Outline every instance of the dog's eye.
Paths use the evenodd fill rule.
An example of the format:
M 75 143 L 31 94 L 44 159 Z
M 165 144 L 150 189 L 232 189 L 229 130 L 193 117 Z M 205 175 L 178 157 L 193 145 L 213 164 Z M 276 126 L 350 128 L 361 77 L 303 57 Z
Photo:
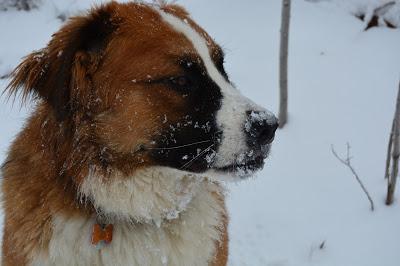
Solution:
M 189 80 L 188 78 L 184 76 L 179 76 L 181 77 L 174 78 L 173 77 L 171 81 L 176 85 L 179 86 L 184 87 L 189 85 Z
M 173 88 L 181 90 L 186 90 L 190 89 L 190 88 L 192 84 L 191 80 L 188 77 L 184 76 L 179 76 L 177 77 L 173 77 L 169 78 L 169 82 Z

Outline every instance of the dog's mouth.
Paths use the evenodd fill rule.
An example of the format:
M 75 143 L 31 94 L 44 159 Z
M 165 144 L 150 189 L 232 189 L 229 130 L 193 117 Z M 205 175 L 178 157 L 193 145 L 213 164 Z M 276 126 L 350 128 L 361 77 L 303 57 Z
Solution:
M 242 178 L 246 178 L 252 176 L 256 172 L 262 170 L 265 164 L 265 160 L 269 154 L 269 144 L 268 147 L 265 147 L 262 152 L 260 151 L 257 152 L 253 151 L 248 152 L 237 157 L 234 163 L 225 166 L 213 168 L 218 172 L 230 174 Z
M 234 172 L 245 171 L 249 171 L 253 172 L 262 169 L 264 165 L 264 158 L 260 156 L 259 156 L 241 163 L 236 163 L 221 167 L 216 168 L 216 170 L 223 172 L 236 173 Z

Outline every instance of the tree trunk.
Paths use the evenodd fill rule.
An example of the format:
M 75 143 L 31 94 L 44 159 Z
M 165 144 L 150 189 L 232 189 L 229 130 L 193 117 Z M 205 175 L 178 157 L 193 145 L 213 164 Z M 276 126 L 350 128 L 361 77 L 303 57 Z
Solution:
M 279 127 L 281 128 L 285 125 L 287 121 L 288 111 L 288 60 L 289 38 L 290 14 L 291 0 L 282 0 L 282 9 L 281 28 L 280 51 L 280 98 L 279 121 Z
M 398 172 L 398 166 L 400 154 L 400 82 L 399 85 L 399 89 L 397 97 L 396 108 L 393 123 L 391 135 L 392 135 L 392 149 L 391 153 L 392 159 L 392 168 L 388 180 L 388 189 L 386 201 L 386 205 L 391 205 L 394 200 L 394 193 L 395 191 Z

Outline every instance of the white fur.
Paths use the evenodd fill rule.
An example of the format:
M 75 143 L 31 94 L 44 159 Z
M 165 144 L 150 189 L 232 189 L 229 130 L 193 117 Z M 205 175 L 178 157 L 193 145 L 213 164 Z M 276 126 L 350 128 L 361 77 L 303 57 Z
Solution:
M 98 214 L 110 219 L 127 220 L 132 219 L 136 222 L 142 222 L 158 224 L 166 219 L 175 219 L 185 209 L 197 192 L 200 185 L 206 181 L 203 177 L 167 167 L 151 167 L 136 171 L 133 177 L 127 177 L 118 171 L 113 171 L 109 177 L 101 176 L 95 168 L 91 168 L 88 176 L 81 185 L 79 191 L 82 197 L 88 198 L 97 210 Z
M 276 119 L 272 113 L 254 103 L 249 99 L 245 97 L 223 77 L 216 67 L 211 58 L 209 49 L 207 45 L 207 41 L 195 30 L 187 23 L 179 18 L 163 11 L 159 10 L 161 16 L 172 28 L 186 36 L 191 42 L 201 58 L 210 77 L 220 88 L 222 96 L 222 104 L 220 109 L 217 113 L 217 123 L 222 132 L 222 141 L 217 152 L 216 160 L 214 164 L 215 167 L 222 167 L 233 164 L 239 155 L 247 153 L 248 149 L 245 139 L 244 126 L 246 118 L 246 111 L 250 110 L 255 111 L 264 111 L 271 119 L 269 120 L 276 122 Z
M 125 219 L 121 219 L 114 223 L 113 242 L 98 251 L 90 242 L 91 233 L 95 218 L 71 217 L 58 216 L 53 218 L 53 232 L 50 242 L 48 251 L 43 251 L 33 255 L 32 265 L 178 265 L 208 265 L 214 256 L 216 244 L 220 237 L 222 225 L 223 208 L 216 198 L 214 193 L 222 193 L 221 188 L 215 184 L 205 179 L 196 180 L 193 176 L 188 177 L 181 172 L 179 176 L 172 176 L 177 172 L 171 169 L 163 168 L 150 168 L 122 181 L 117 176 L 116 181 L 103 182 L 100 187 L 94 175 L 87 178 L 85 188 L 80 191 L 84 193 L 89 193 L 93 198 L 96 205 L 110 210 L 114 212 L 119 211 L 125 215 L 133 215 L 137 218 L 149 219 L 162 218 L 163 223 L 133 222 Z M 171 209 L 180 211 L 174 219 L 165 214 Z M 139 208 L 143 203 L 145 208 Z M 102 177 L 96 176 L 101 181 Z M 123 206 L 117 207 L 118 203 Z

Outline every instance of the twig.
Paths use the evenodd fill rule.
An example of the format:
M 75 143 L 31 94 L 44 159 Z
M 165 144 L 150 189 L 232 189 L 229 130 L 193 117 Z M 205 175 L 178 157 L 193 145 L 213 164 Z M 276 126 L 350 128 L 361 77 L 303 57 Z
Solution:
M 392 146 L 389 147 L 391 151 L 388 151 L 388 156 L 387 161 L 391 159 L 392 168 L 390 174 L 388 167 L 386 170 L 388 178 L 388 188 L 386 202 L 387 205 L 391 205 L 393 203 L 396 184 L 398 172 L 398 166 L 400 154 L 400 82 L 399 87 L 396 104 L 395 115 L 393 121 L 392 129 L 391 134 Z M 391 158 L 389 157 L 391 152 Z M 389 164 L 390 166 L 390 161 Z
M 392 123 L 392 128 L 390 133 L 388 146 L 387 153 L 386 165 L 385 172 L 385 179 L 389 179 L 390 174 L 390 170 L 391 158 L 391 154 L 393 141 L 394 123 L 394 119 Z
M 331 149 L 334 156 L 343 164 L 349 168 L 352 173 L 355 177 L 357 181 L 366 195 L 370 203 L 371 212 L 372 211 L 374 211 L 375 207 L 374 208 L 374 203 L 370 195 L 360 178 L 351 164 L 350 150 L 350 146 L 348 142 L 347 145 L 347 157 L 344 159 L 338 156 L 338 155 L 335 150 L 333 145 L 331 145 Z

